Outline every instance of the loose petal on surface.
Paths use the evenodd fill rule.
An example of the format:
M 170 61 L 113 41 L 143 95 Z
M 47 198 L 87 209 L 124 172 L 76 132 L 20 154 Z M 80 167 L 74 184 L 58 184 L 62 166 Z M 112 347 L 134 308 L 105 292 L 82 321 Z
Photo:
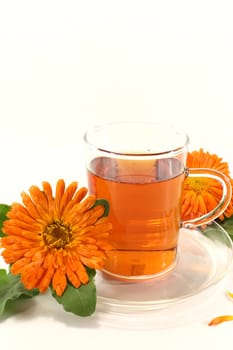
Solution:
M 211 320 L 208 325 L 211 326 L 215 326 L 222 323 L 229 321 L 233 321 L 233 315 L 226 315 L 222 316 L 219 316 Z
M 226 291 L 227 296 L 231 299 L 233 299 L 233 293 L 229 291 Z

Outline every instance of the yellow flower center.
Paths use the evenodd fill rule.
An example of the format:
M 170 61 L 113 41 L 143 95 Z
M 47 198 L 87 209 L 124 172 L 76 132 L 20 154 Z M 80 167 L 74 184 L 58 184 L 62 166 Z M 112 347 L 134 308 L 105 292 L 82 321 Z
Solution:
M 194 190 L 197 192 L 202 192 L 204 190 L 208 190 L 208 189 L 210 186 L 209 179 L 203 178 L 189 178 L 188 181 L 188 186 L 189 186 Z
M 43 233 L 43 238 L 45 245 L 49 248 L 55 248 L 60 249 L 58 248 L 63 248 L 68 245 L 71 241 L 72 237 L 72 233 L 71 229 L 67 226 L 60 222 L 56 222 L 49 224 L 45 229 Z

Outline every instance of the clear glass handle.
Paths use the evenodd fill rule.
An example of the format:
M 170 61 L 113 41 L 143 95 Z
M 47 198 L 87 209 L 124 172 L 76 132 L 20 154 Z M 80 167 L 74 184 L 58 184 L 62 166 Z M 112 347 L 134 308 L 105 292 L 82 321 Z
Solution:
M 203 178 L 208 178 L 216 180 L 221 184 L 222 188 L 222 196 L 218 204 L 214 209 L 207 213 L 203 215 L 196 218 L 184 221 L 181 224 L 182 227 L 191 228 L 207 224 L 220 216 L 225 210 L 228 206 L 231 199 L 232 193 L 232 189 L 231 184 L 229 178 L 222 173 L 216 170 L 207 168 L 187 168 L 187 175 L 190 177 Z

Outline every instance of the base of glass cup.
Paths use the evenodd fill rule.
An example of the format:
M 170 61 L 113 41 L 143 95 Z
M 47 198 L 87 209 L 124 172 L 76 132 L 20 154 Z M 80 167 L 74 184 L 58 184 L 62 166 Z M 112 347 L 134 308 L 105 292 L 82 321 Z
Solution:
M 124 282 L 132 283 L 139 282 L 143 282 L 148 280 L 155 279 L 164 275 L 168 273 L 174 269 L 177 264 L 179 255 L 177 251 L 176 257 L 172 263 L 165 269 L 160 272 L 154 273 L 156 274 L 144 275 L 140 275 L 128 276 L 116 274 L 104 269 L 102 271 L 101 269 L 102 276 L 103 278 L 108 279 L 116 280 Z

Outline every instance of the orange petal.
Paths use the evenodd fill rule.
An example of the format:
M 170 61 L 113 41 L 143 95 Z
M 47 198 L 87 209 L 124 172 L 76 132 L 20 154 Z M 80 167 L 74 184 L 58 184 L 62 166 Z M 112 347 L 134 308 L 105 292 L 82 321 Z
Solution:
M 81 201 L 86 195 L 88 191 L 86 187 L 81 187 L 76 194 L 73 199 L 75 204 L 76 203 L 77 203 Z
M 39 283 L 39 289 L 41 293 L 45 292 L 49 286 L 53 277 L 54 273 L 55 270 L 53 265 L 51 264 L 48 268 L 46 272 L 42 278 Z
M 48 207 L 49 215 L 50 217 L 56 219 L 57 217 L 57 215 L 55 213 L 55 205 L 53 196 L 52 189 L 51 185 L 47 182 L 42 182 L 43 190 L 47 199 L 48 203 Z
M 80 208 L 81 204 L 79 204 L 79 203 L 75 205 L 66 216 L 66 220 L 71 223 L 72 223 L 72 227 L 74 227 L 74 225 L 78 225 L 79 228 L 81 224 L 86 223 L 89 218 L 91 214 L 90 210 L 85 213 L 80 213 Z
M 20 236 L 26 239 L 33 241 L 38 241 L 38 239 L 40 239 L 38 232 L 30 231 L 23 229 L 18 228 L 17 226 L 11 225 L 11 224 L 10 220 L 8 220 L 4 222 L 4 226 L 2 230 L 6 235 Z
M 48 251 L 44 259 L 43 266 L 45 268 L 49 268 L 50 266 L 54 266 L 54 259 L 55 261 L 54 254 L 55 256 L 54 252 L 50 252 L 49 254 Z
M 55 204 L 58 215 L 60 216 L 60 203 L 65 191 L 65 183 L 63 179 L 61 179 L 57 181 L 56 187 L 55 200 Z
M 22 191 L 21 196 L 23 203 L 27 209 L 28 212 L 30 216 L 34 218 L 35 220 L 40 222 L 41 221 L 41 217 L 37 209 L 37 208 L 33 202 L 28 194 Z
M 78 184 L 77 182 L 72 182 L 67 188 L 64 193 L 61 199 L 60 204 L 60 214 L 61 216 L 63 212 L 68 203 L 72 200 L 72 198 L 74 195 L 76 191 Z
M 89 195 L 88 197 L 81 202 L 80 211 L 82 213 L 86 212 L 88 210 L 95 204 L 96 200 L 96 196 L 94 195 Z
M 32 266 L 32 267 L 29 272 L 28 270 L 27 272 L 22 274 L 21 277 L 21 281 L 27 289 L 32 290 L 30 289 L 37 288 L 39 282 L 45 273 L 45 271 L 42 267 L 38 266 Z
M 31 224 L 33 224 L 33 226 L 36 222 L 30 215 L 26 208 L 22 206 L 19 204 L 14 204 L 11 209 L 7 214 L 7 217 L 10 219 L 14 219 L 19 220 L 24 223 Z
M 72 256 L 67 256 L 66 258 L 66 262 L 69 269 L 76 273 L 77 277 L 78 276 L 81 283 L 86 284 L 89 280 L 89 278 L 86 270 L 82 263 L 79 259 L 78 257 Z
M 233 321 L 233 315 L 226 315 L 222 316 L 219 316 L 211 320 L 208 325 L 210 326 L 214 326 L 224 322 L 231 321 Z
M 75 288 L 79 288 L 81 284 L 80 280 L 76 273 L 69 268 L 67 267 L 66 273 L 68 278 L 70 282 Z
M 41 226 L 42 225 L 35 221 L 35 220 L 29 223 L 27 223 L 23 221 L 20 219 L 14 219 L 14 218 L 12 219 L 7 221 L 7 225 L 12 227 L 16 227 L 17 229 L 21 229 L 30 231 L 34 230 L 32 231 L 40 230 Z
M 25 254 L 28 250 L 27 248 L 25 249 L 21 249 L 15 250 L 7 249 L 2 252 L 2 255 L 4 259 L 7 264 L 11 264 L 19 261 L 19 259 L 23 258 Z
M 11 267 L 11 269 L 10 269 L 12 274 L 15 275 L 22 273 L 23 270 L 25 266 L 27 266 L 29 264 L 29 260 L 27 258 L 23 257 L 23 258 L 17 260 Z
M 83 256 L 81 256 L 80 259 L 83 264 L 90 268 L 97 269 L 98 269 L 98 270 L 103 268 L 103 258 L 94 257 L 88 258 L 87 258 Z
M 72 200 L 68 203 L 64 209 L 63 214 L 63 218 L 65 218 L 68 213 L 69 215 L 71 208 L 75 205 L 79 203 L 86 195 L 88 191 L 87 188 L 83 187 L 84 188 L 80 188 L 76 194 L 74 196 Z
M 34 185 L 30 187 L 29 191 L 32 199 L 36 205 L 37 206 L 39 205 L 46 213 L 48 210 L 48 203 L 47 198 L 44 192 L 40 190 L 37 186 Z
M 55 268 L 61 268 L 63 272 L 63 267 L 65 270 L 65 265 L 63 261 L 63 251 L 61 250 L 57 250 L 56 252 L 55 250 L 53 263 Z
M 67 281 L 65 273 L 60 269 L 58 267 L 55 272 L 52 280 L 52 284 L 53 288 L 56 292 L 57 295 L 60 296 L 64 293 L 65 290 L 67 285 Z

